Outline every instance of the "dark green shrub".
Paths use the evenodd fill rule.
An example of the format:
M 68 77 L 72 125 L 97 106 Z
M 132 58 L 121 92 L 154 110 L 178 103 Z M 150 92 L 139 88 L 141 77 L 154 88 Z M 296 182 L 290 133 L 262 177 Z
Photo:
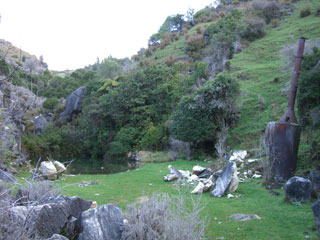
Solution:
M 279 26 L 279 22 L 278 19 L 273 19 L 272 21 L 271 19 L 271 24 L 273 28 L 277 28 Z
M 47 99 L 43 102 L 43 107 L 47 109 L 50 109 L 51 110 L 55 108 L 59 102 L 58 98 L 56 97 L 51 97 Z
M 247 26 L 245 32 L 243 33 L 243 37 L 247 39 L 252 41 L 253 40 L 263 37 L 265 33 L 264 29 L 266 24 L 265 25 L 265 21 L 261 18 L 256 17 L 252 17 L 250 18 L 246 18 L 245 22 Z
M 314 115 L 314 110 L 320 106 L 320 90 L 319 92 L 320 86 L 320 51 L 318 48 L 314 48 L 314 53 L 310 55 L 304 56 L 298 87 L 298 94 L 297 98 L 298 102 L 298 110 L 300 119 L 303 125 L 311 123 L 312 118 L 309 114 Z
M 303 18 L 308 16 L 311 15 L 311 11 L 310 6 L 308 6 L 304 7 L 304 8 L 300 10 L 300 17 Z
M 271 22 L 272 19 L 279 18 L 281 14 L 281 8 L 279 4 L 273 1 L 271 2 L 266 3 L 263 9 L 263 13 L 267 24 Z
M 227 126 L 232 126 L 237 119 L 237 112 L 235 106 L 235 99 L 239 91 L 239 86 L 231 76 L 223 73 L 217 75 L 214 79 L 207 81 L 204 85 L 191 95 L 183 97 L 180 102 L 176 111 L 172 117 L 173 123 L 171 127 L 171 132 L 175 138 L 184 141 L 189 142 L 210 141 L 214 141 L 217 133 L 220 129 L 224 121 Z
M 320 6 L 318 6 L 316 12 L 315 11 L 315 16 L 320 16 Z

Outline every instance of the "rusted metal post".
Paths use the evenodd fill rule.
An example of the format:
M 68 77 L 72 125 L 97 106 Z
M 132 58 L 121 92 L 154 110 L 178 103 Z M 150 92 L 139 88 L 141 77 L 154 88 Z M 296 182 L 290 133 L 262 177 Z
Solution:
M 300 136 L 300 128 L 294 113 L 294 108 L 297 89 L 297 84 L 302 61 L 305 40 L 302 36 L 299 41 L 295 64 L 292 76 L 290 93 L 287 110 L 280 120 L 280 122 L 269 122 L 265 134 L 265 143 L 269 157 L 270 176 L 272 180 L 281 181 L 285 181 L 294 175 L 296 168 L 297 158 Z
M 293 123 L 297 123 L 297 120 L 294 113 L 294 109 L 296 96 L 297 88 L 297 84 L 299 76 L 299 72 L 301 68 L 302 61 L 303 55 L 304 50 L 305 38 L 301 37 L 299 40 L 298 50 L 297 51 L 296 60 L 292 76 L 290 91 L 289 99 L 287 109 L 285 113 L 282 117 L 280 121 L 281 122 Z

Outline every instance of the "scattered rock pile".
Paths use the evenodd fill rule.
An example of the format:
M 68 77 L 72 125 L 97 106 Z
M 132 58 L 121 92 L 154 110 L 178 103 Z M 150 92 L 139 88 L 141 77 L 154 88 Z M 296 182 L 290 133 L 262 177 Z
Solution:
M 222 169 L 218 171 L 214 172 L 209 168 L 205 168 L 201 166 L 194 166 L 191 172 L 190 171 L 180 170 L 175 169 L 173 166 L 169 165 L 168 168 L 171 172 L 167 175 L 163 177 L 164 181 L 172 181 L 177 180 L 186 182 L 182 184 L 197 185 L 191 192 L 193 194 L 200 194 L 211 190 L 211 197 L 220 197 L 224 196 L 227 192 L 232 193 L 236 191 L 239 183 L 244 181 L 248 178 L 261 178 L 261 172 L 256 170 L 261 162 L 259 159 L 246 159 L 248 155 L 247 151 L 234 151 L 232 155 L 228 157 L 228 164 Z M 230 198 L 234 197 L 231 193 L 227 196 Z M 240 167 L 239 171 L 237 167 L 237 163 Z M 239 175 L 243 177 L 239 179 Z

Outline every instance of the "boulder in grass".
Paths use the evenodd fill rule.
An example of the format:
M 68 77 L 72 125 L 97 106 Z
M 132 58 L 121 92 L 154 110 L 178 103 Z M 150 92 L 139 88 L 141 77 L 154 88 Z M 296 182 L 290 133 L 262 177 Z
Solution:
M 312 205 L 312 209 L 315 219 L 317 226 L 320 227 L 320 200 L 319 200 Z
M 309 178 L 311 180 L 312 184 L 312 193 L 315 197 L 319 198 L 320 196 L 320 170 L 315 170 L 310 173 Z
M 42 175 L 44 175 L 48 177 L 48 179 L 52 180 L 56 180 L 58 177 L 58 173 L 56 168 L 54 164 L 50 161 L 44 161 L 40 163 L 40 168 L 39 168 Z
M 236 170 L 236 164 L 233 162 L 229 162 L 226 167 L 223 169 L 221 174 L 217 180 L 216 184 L 212 191 L 210 195 L 213 197 L 221 197 L 225 195 L 225 194 L 228 190 L 234 174 L 235 168 Z
M 285 192 L 286 194 L 286 198 L 291 202 L 309 202 L 311 199 L 312 184 L 310 180 L 300 177 L 294 176 L 287 181 L 284 187 Z

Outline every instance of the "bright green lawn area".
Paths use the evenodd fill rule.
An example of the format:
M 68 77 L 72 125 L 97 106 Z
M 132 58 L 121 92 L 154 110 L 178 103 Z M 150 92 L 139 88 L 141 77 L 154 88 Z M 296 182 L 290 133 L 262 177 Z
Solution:
M 209 224 L 207 228 L 207 232 L 209 239 L 214 239 L 217 237 L 224 237 L 227 239 L 304 239 L 306 235 L 302 232 L 309 232 L 313 237 L 316 234 L 308 228 L 314 224 L 314 220 L 311 208 L 311 203 L 307 203 L 299 206 L 290 204 L 284 201 L 284 195 L 283 190 L 279 190 L 281 194 L 280 196 L 273 196 L 264 188 L 258 179 L 247 183 L 240 183 L 239 187 L 235 195 L 240 195 L 239 199 L 217 198 L 210 197 L 209 193 L 202 194 L 201 202 L 206 207 L 203 215 L 208 216 Z M 171 194 L 178 194 L 177 185 L 174 183 L 163 182 L 162 177 L 168 173 L 167 165 L 170 164 L 179 169 L 191 170 L 194 165 L 199 164 L 204 166 L 204 163 L 194 162 L 183 160 L 169 163 L 156 163 L 148 164 L 141 168 L 129 172 L 125 172 L 111 175 L 79 175 L 72 177 L 68 177 L 64 180 L 58 181 L 60 186 L 63 187 L 63 193 L 70 196 L 76 195 L 86 199 L 97 201 L 99 205 L 110 203 L 115 203 L 124 210 L 128 204 L 138 202 L 140 197 L 145 196 L 150 196 L 154 193 L 158 193 L 165 192 Z M 238 222 L 228 217 L 236 213 L 251 214 L 256 214 L 262 218 L 262 220 L 253 220 L 245 222 Z M 98 185 L 91 185 L 87 187 L 79 187 L 78 185 L 81 181 L 98 182 Z M 186 189 L 182 191 L 190 192 L 193 189 Z

